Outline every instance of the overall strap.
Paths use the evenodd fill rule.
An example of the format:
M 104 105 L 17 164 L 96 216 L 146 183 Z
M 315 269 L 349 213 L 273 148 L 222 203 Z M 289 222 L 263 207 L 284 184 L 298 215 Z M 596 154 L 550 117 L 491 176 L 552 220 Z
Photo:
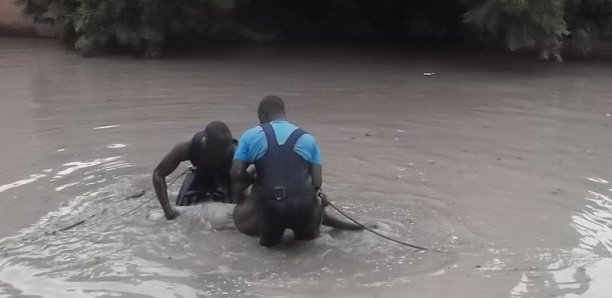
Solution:
M 270 123 L 267 123 L 260 125 L 262 128 L 265 134 L 268 147 L 269 150 L 278 146 L 278 143 L 272 126 Z
M 299 128 L 296 128 L 298 129 L 294 130 L 283 145 L 283 147 L 293 150 L 296 144 L 300 137 L 301 137 L 305 134 L 307 134 L 307 132 Z

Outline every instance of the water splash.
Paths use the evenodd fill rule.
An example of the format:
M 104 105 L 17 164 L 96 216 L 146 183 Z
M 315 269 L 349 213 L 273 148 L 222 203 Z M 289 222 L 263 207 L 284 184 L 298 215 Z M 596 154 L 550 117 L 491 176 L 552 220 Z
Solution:
M 256 238 L 245 236 L 232 229 L 227 216 L 231 214 L 233 205 L 214 203 L 180 208 L 181 215 L 175 221 L 166 221 L 155 200 L 126 217 L 117 216 L 153 195 L 149 193 L 138 199 L 124 200 L 125 194 L 149 177 L 134 176 L 83 194 L 58 209 L 44 216 L 38 223 L 14 236 L 0 240 L 3 258 L 0 264 L 0 296 L 22 295 L 79 297 L 144 295 L 158 297 L 186 297 L 209 296 L 221 297 L 246 296 L 264 296 L 281 288 L 285 293 L 303 293 L 314 287 L 331 286 L 348 290 L 363 287 L 381 287 L 385 285 L 400 285 L 410 281 L 405 278 L 416 271 L 437 269 L 423 267 L 423 258 L 429 258 L 426 254 L 412 254 L 403 247 L 382 241 L 373 235 L 324 229 L 321 237 L 312 242 L 298 243 L 292 240 L 291 232 L 287 234 L 280 248 L 268 249 L 259 246 Z M 387 227 L 385 232 L 397 237 L 405 237 L 411 232 L 398 222 L 390 219 L 380 224 Z M 87 219 L 86 223 L 65 232 L 57 232 L 58 228 L 66 226 L 80 219 Z M 358 204 L 347 204 L 345 209 L 365 211 Z M 428 265 L 442 266 L 448 260 L 433 262 L 429 259 Z M 176 193 L 176 185 L 171 192 Z

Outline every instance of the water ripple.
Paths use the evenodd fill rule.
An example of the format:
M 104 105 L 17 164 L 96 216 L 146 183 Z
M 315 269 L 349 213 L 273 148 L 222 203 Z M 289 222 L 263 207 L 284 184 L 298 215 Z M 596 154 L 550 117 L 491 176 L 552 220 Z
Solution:
M 531 270 L 522 274 L 520 281 L 511 291 L 512 297 L 530 297 L 547 294 L 559 297 L 581 296 L 596 297 L 607 297 L 609 292 L 610 272 L 612 268 L 612 201 L 609 196 L 595 190 L 587 190 L 586 203 L 583 209 L 572 216 L 570 225 L 580 236 L 578 246 L 568 251 L 560 251 L 554 252 L 547 250 L 534 254 L 550 265 L 544 270 Z M 593 188 L 608 183 L 606 179 L 596 178 L 586 178 L 591 182 L 596 183 Z
M 148 181 L 148 177 L 131 177 L 83 194 L 42 218 L 37 224 L 21 231 L 18 235 L 0 240 L 3 256 L 0 266 L 1 293 L 43 296 L 79 297 L 144 295 L 158 297 L 196 297 L 200 295 L 220 297 L 232 297 L 236 295 L 264 296 L 274 289 L 283 288 L 290 292 L 303 292 L 314 286 L 331 286 L 352 289 L 356 287 L 378 287 L 407 283 L 406 276 L 419 271 L 438 271 L 450 260 L 434 261 L 431 256 L 421 253 L 414 254 L 400 246 L 385 242 L 371 234 L 347 232 L 324 229 L 322 236 L 312 242 L 295 243 L 289 234 L 280 248 L 266 249 L 258 246 L 256 238 L 244 236 L 222 224 L 232 209 L 232 205 L 215 203 L 181 208 L 181 216 L 173 221 L 166 221 L 154 201 L 126 217 L 117 217 L 154 194 L 149 193 L 138 199 L 123 199 L 139 182 Z M 410 233 L 410 229 L 388 218 L 380 223 L 388 235 L 405 238 Z M 113 157 L 85 163 L 70 163 L 71 168 L 62 172 L 67 174 L 89 165 L 117 160 Z M 80 219 L 87 219 L 86 223 L 64 232 L 55 231 Z M 346 210 L 360 210 L 360 205 L 346 204 Z M 171 190 L 176 193 L 176 186 Z

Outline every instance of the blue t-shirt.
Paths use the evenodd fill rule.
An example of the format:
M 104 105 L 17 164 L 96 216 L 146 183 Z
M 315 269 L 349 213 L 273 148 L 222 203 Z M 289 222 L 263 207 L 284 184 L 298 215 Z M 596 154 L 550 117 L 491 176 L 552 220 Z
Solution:
M 266 136 L 261 126 L 256 126 L 246 131 L 241 137 L 234 156 L 235 160 L 245 161 L 250 163 L 254 163 L 264 155 L 268 147 Z M 314 137 L 309 134 L 304 134 L 297 140 L 294 151 L 307 161 L 313 164 L 322 165 L 321 159 L 320 150 Z M 275 120 L 270 123 L 274 131 L 277 141 L 280 145 L 284 144 L 293 131 L 295 131 L 298 127 L 284 120 Z

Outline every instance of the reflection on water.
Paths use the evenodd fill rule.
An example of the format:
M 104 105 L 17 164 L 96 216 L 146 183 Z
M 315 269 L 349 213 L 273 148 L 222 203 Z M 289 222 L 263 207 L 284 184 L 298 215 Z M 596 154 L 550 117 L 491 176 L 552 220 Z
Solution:
M 587 275 L 584 268 L 568 268 L 558 271 L 542 271 L 526 272 L 522 274 L 519 284 L 511 291 L 512 297 L 569 297 L 569 295 L 575 295 L 579 296 L 585 294 L 590 286 L 590 279 Z
M 612 201 L 610 197 L 590 190 L 587 197 L 588 203 L 584 211 L 572 217 L 572 225 L 582 237 L 581 239 L 580 248 L 589 251 L 599 251 L 602 245 L 605 250 L 608 257 L 612 257 Z
M 559 251 L 555 257 L 549 250 L 535 255 L 549 265 L 543 270 L 534 270 L 523 273 L 520 282 L 511 292 L 514 297 L 541 297 L 545 296 L 564 297 L 574 297 L 578 296 L 593 297 L 608 297 L 610 293 L 609 287 L 612 279 L 612 201 L 609 196 L 597 192 L 604 189 L 608 181 L 601 178 L 587 178 L 591 183 L 588 188 L 595 189 L 587 191 L 586 202 L 583 210 L 574 215 L 570 224 L 580 236 L 578 246 L 569 251 Z

